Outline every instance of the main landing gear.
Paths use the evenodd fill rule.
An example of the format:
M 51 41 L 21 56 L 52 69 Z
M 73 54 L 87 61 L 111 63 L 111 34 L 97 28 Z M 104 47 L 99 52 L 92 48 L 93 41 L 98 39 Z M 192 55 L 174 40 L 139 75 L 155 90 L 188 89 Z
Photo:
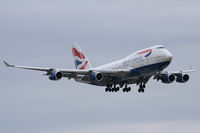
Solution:
M 120 89 L 121 88 L 124 86 L 123 90 L 121 91 L 126 92 L 130 92 L 131 91 L 131 87 L 130 86 L 129 88 L 127 83 L 122 84 L 124 85 L 119 85 L 119 87 L 116 87 L 116 83 L 115 85 L 110 84 L 109 86 L 108 84 L 105 90 L 105 92 L 118 92 Z M 138 91 L 139 93 L 143 93 L 146 91 L 144 90 L 146 86 L 145 83 L 140 83 Z
M 106 87 L 105 92 L 118 92 L 120 89 L 121 88 L 124 86 L 116 87 L 116 86 L 115 84 L 113 88 L 112 87 L 113 85 L 107 85 L 107 89 Z M 128 87 L 128 86 L 126 82 L 124 89 L 123 87 L 123 92 L 127 92 L 131 91 L 131 87 Z
M 125 88 L 123 88 L 123 92 L 127 92 L 131 91 L 131 87 L 127 87 L 127 82 L 125 85 Z
M 107 88 L 104 90 L 107 92 L 117 92 L 121 89 L 118 87 L 117 88 L 115 84 L 113 88 L 112 89 L 112 85 L 107 85 Z
M 139 93 L 144 93 L 145 90 L 143 89 L 147 86 L 146 85 L 141 83 L 138 90 Z

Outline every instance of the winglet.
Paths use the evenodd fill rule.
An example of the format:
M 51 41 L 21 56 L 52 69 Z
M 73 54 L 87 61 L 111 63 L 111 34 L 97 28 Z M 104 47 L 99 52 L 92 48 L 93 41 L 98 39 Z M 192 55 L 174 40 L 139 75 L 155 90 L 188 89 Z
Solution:
M 9 64 L 5 61 L 2 62 L 6 65 L 5 66 L 10 67 L 14 67 L 16 66 L 12 65 Z

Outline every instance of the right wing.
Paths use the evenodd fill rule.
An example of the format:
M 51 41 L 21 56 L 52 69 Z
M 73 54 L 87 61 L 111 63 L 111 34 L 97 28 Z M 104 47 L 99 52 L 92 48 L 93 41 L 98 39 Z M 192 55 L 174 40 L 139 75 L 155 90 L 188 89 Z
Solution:
M 37 67 L 23 66 L 15 65 L 11 65 L 5 61 L 2 62 L 8 67 L 24 69 L 31 70 L 46 72 L 47 73 L 43 75 L 49 75 L 53 72 L 58 71 L 56 72 L 61 72 L 63 75 L 63 77 L 70 78 L 74 78 L 78 75 L 89 75 L 94 72 L 99 72 L 103 74 L 108 75 L 111 77 L 120 77 L 120 76 L 128 74 L 131 71 L 129 70 L 125 70 L 127 69 L 123 70 L 124 69 L 119 70 L 94 70 L 96 69 L 85 70 L 69 69 L 57 69 L 51 68 Z
M 17 68 L 31 70 L 46 72 L 47 73 L 43 75 L 49 75 L 54 71 L 58 71 L 62 73 L 64 77 L 68 77 L 70 78 L 75 77 L 72 75 L 84 75 L 89 72 L 88 70 L 84 70 L 68 69 L 63 69 L 63 70 L 61 69 L 59 70 L 52 68 L 36 67 L 24 66 L 15 65 L 11 65 L 5 61 L 2 62 L 8 67 Z
M 2 62 L 8 67 L 18 68 L 32 70 L 43 71 L 47 72 L 51 69 L 48 68 L 36 67 L 34 67 L 20 66 L 15 65 L 11 65 L 9 64 L 5 61 Z

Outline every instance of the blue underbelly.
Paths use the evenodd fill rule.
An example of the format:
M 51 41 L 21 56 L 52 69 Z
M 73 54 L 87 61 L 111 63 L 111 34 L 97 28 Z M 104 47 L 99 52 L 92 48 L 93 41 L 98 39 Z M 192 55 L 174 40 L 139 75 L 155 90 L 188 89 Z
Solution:
M 131 69 L 131 71 L 127 76 L 129 77 L 138 76 L 146 74 L 155 72 L 160 71 L 161 71 L 167 67 L 170 63 L 171 62 L 163 62 L 159 63 L 148 65 L 142 67 Z

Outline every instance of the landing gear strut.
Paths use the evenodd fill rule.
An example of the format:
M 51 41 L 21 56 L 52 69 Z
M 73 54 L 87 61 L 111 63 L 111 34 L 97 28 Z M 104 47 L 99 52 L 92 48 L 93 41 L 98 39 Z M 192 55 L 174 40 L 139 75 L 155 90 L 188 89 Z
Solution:
M 126 82 L 125 87 L 124 89 L 123 87 L 123 92 L 127 92 L 131 91 L 131 87 L 128 87 Z
M 112 90 L 112 85 L 110 84 L 108 85 L 107 86 L 105 90 L 105 92 L 111 92 Z
M 143 94 L 145 90 L 143 89 L 147 86 L 146 85 L 141 83 L 139 87 L 138 92 L 141 93 L 142 92 Z
M 113 91 L 111 92 L 117 92 L 121 89 L 118 87 L 117 88 L 115 84 L 114 86 L 111 90 Z

